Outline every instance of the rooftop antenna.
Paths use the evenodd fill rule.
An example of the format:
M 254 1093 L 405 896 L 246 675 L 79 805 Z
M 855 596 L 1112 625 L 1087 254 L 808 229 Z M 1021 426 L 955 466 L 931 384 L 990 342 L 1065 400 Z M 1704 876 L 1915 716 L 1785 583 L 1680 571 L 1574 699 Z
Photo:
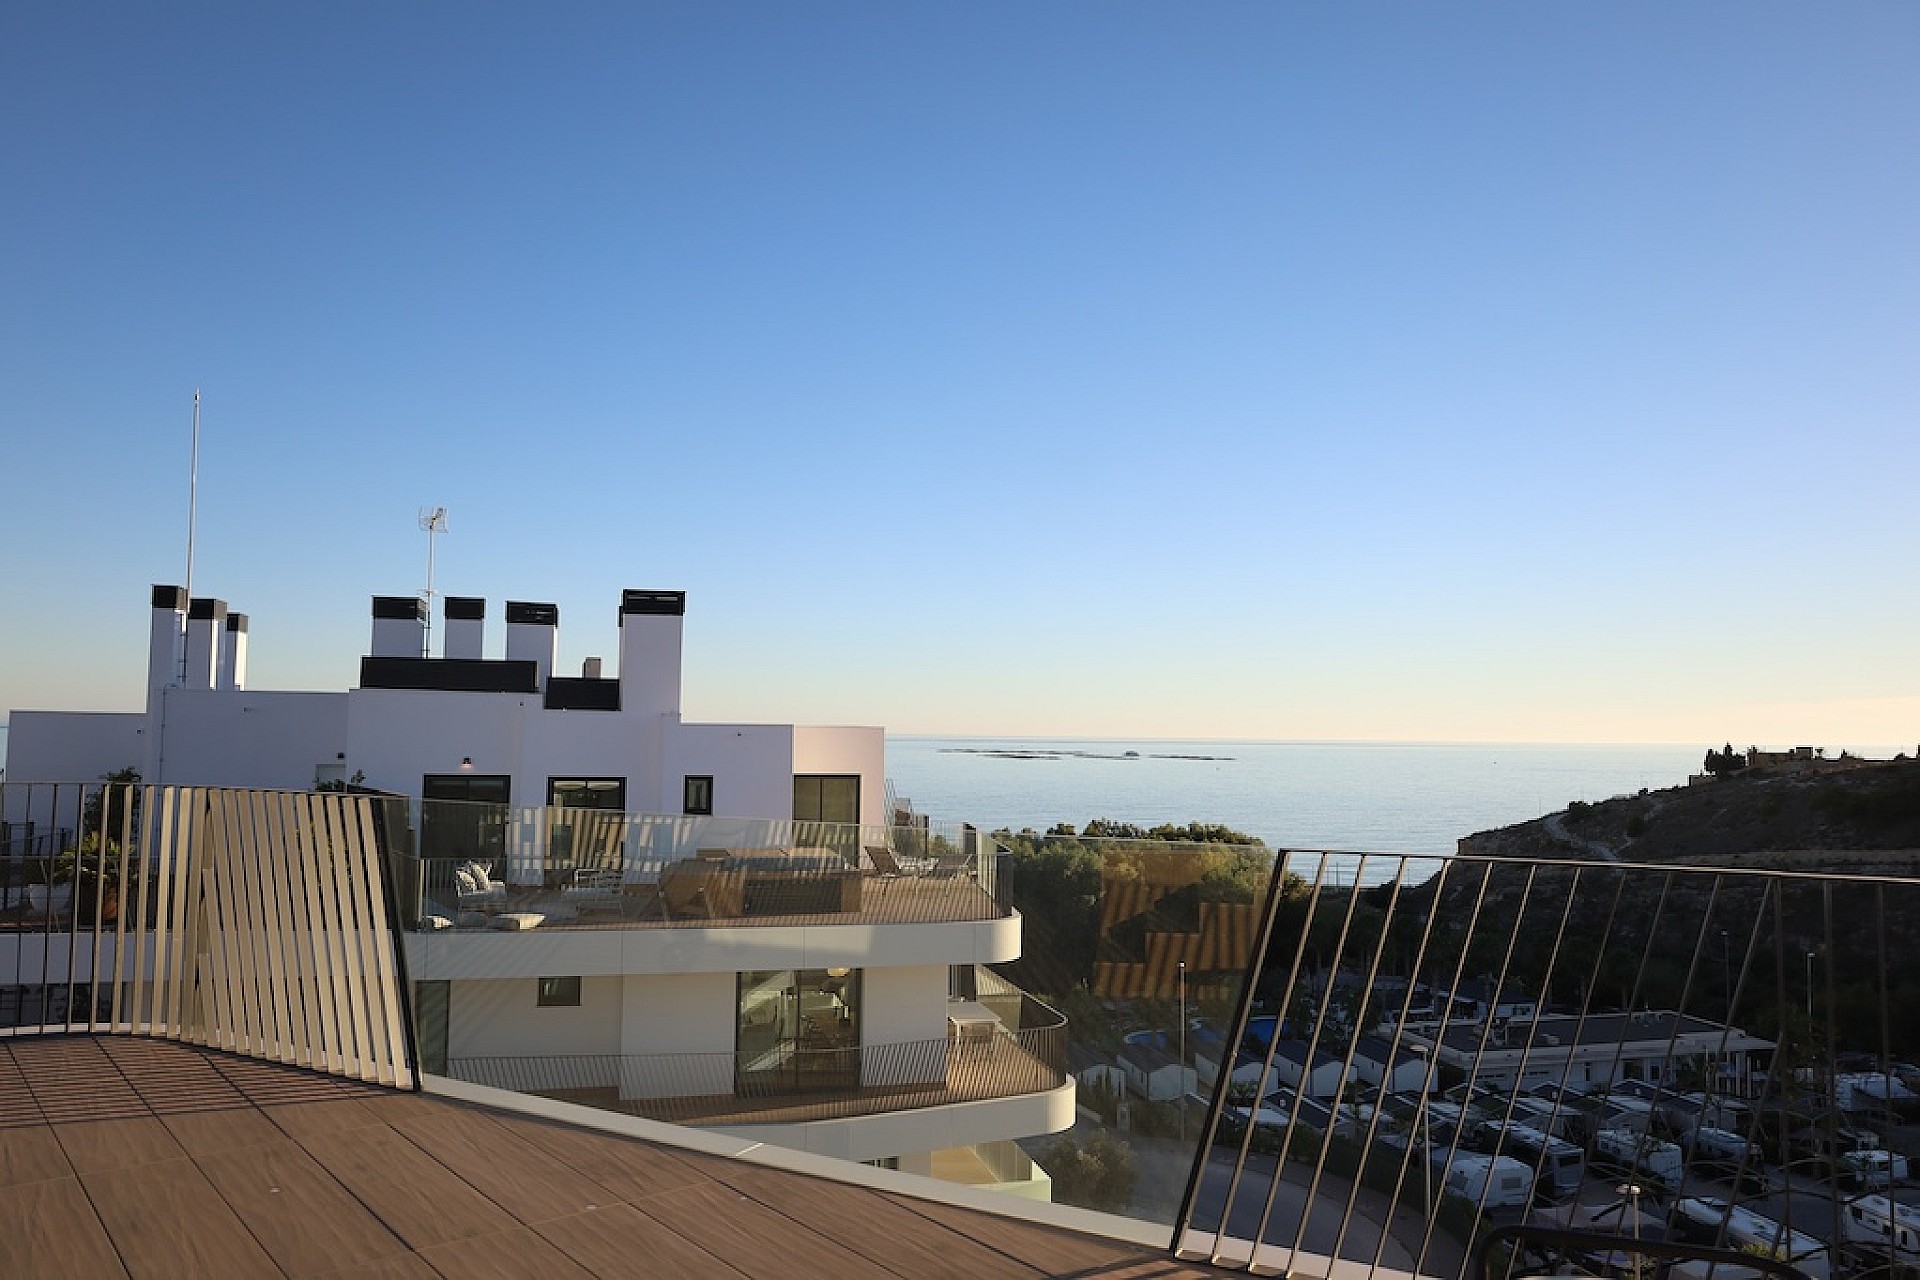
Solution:
M 188 527 L 186 549 L 185 592 L 191 607 L 193 580 L 195 529 L 197 518 L 197 474 L 200 433 L 200 390 L 196 388 L 193 395 L 190 455 Z M 185 645 L 181 643 L 178 671 L 179 682 L 184 685 L 186 681 L 188 659 Z
M 431 635 L 434 591 L 433 586 L 436 537 L 448 529 L 447 510 L 444 506 L 420 507 L 418 521 L 420 529 L 427 534 L 429 550 L 428 557 L 426 587 L 423 597 L 427 606 L 426 628 L 423 634 L 423 646 L 422 657 L 431 657 Z

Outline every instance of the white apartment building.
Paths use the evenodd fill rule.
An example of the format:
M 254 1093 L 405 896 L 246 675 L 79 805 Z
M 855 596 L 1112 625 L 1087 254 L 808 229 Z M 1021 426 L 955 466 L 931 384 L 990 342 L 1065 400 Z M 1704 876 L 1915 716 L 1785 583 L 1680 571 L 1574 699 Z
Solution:
M 50 782 L 89 782 L 132 764 L 148 784 L 303 790 L 342 782 L 395 796 L 389 827 L 422 1070 L 675 1118 L 782 1145 L 929 1174 L 965 1162 L 973 1179 L 1045 1196 L 1046 1181 L 1013 1141 L 1071 1127 L 1075 1090 L 1063 1067 L 1065 1034 L 1032 999 L 1000 989 L 979 967 L 1019 957 L 1021 918 L 992 900 L 990 848 L 965 835 L 943 844 L 921 828 L 904 844 L 888 828 L 884 730 L 868 727 L 688 723 L 681 715 L 683 591 L 623 591 L 617 671 L 590 658 L 578 677 L 557 674 L 559 610 L 549 603 L 507 602 L 503 656 L 488 657 L 484 599 L 447 597 L 441 654 L 428 655 L 426 607 L 415 597 L 376 597 L 359 686 L 342 692 L 269 692 L 247 688 L 247 617 L 168 585 L 153 589 L 145 709 L 121 713 L 12 712 L 6 774 L 10 797 Z M 12 831 L 34 816 L 8 811 Z

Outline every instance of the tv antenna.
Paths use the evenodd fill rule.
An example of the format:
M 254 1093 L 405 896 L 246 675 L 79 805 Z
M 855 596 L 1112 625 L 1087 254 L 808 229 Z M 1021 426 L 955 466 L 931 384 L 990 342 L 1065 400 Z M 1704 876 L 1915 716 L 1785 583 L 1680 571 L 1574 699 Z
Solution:
M 197 388 L 193 392 L 189 474 L 189 504 L 186 545 L 185 591 L 190 607 L 193 583 L 195 531 L 197 520 L 197 485 L 200 429 L 201 391 Z M 176 676 L 178 683 L 186 684 L 188 657 L 185 644 L 181 644 Z
M 435 548 L 437 536 L 448 531 L 447 509 L 443 506 L 420 507 L 418 520 L 419 528 L 427 534 L 428 552 L 426 587 L 423 597 L 427 607 L 426 627 L 423 633 L 423 646 L 422 657 L 431 657 L 431 638 L 434 591 L 433 586 L 435 559 Z

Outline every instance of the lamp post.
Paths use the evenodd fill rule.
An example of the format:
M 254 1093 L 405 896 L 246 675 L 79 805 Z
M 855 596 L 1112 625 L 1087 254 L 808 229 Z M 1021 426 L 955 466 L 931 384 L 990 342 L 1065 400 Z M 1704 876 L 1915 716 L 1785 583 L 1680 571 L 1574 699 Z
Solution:
M 1813 968 L 1815 955 L 1815 951 L 1809 950 L 1806 954 L 1807 988 L 1807 1014 L 1809 1022 L 1809 1035 L 1812 1036 L 1814 1019 L 1814 983 Z
M 1726 1021 L 1734 1022 L 1734 945 L 1726 936 L 1726 928 L 1720 931 L 1720 981 L 1726 985 Z
M 1421 1060 L 1423 1075 L 1420 1092 L 1419 1109 L 1422 1136 L 1420 1157 L 1423 1171 L 1424 1199 L 1425 1213 L 1431 1213 L 1433 1206 L 1432 1183 L 1432 1155 L 1428 1099 L 1432 1083 L 1432 1072 L 1428 1047 L 1424 1045 L 1409 1045 L 1409 1050 Z
M 1180 1065 L 1177 1078 L 1180 1091 L 1179 1112 L 1180 1139 L 1184 1142 L 1186 1134 L 1186 1098 L 1185 1078 L 1187 1063 L 1186 963 L 1183 958 L 1178 963 Z
M 1643 1189 L 1637 1183 L 1625 1183 L 1616 1188 L 1617 1193 L 1630 1202 L 1633 1216 L 1632 1223 L 1632 1236 L 1636 1248 L 1640 1242 L 1639 1199 Z M 1637 1249 L 1632 1256 L 1632 1271 L 1634 1280 L 1640 1280 L 1641 1262 Z

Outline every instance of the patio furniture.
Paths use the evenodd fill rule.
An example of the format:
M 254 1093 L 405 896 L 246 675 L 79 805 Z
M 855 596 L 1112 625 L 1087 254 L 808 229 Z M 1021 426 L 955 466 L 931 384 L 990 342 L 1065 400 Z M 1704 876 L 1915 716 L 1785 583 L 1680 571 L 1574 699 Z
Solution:
M 505 881 L 491 879 L 491 864 L 470 861 L 455 866 L 453 873 L 458 908 L 462 911 L 499 912 L 507 906 L 507 888 Z
M 892 851 L 884 846 L 864 846 L 864 851 L 872 867 L 872 874 L 884 877 L 897 877 L 904 874 Z
M 736 917 L 742 914 L 744 894 L 744 873 L 727 868 L 726 864 L 700 858 L 684 859 L 669 866 L 661 876 L 660 891 L 668 918 L 694 918 L 719 919 Z
M 561 894 L 563 902 L 580 912 L 620 912 L 624 906 L 622 875 L 618 870 L 595 868 L 581 868 L 574 871 L 571 883 L 564 886 Z

